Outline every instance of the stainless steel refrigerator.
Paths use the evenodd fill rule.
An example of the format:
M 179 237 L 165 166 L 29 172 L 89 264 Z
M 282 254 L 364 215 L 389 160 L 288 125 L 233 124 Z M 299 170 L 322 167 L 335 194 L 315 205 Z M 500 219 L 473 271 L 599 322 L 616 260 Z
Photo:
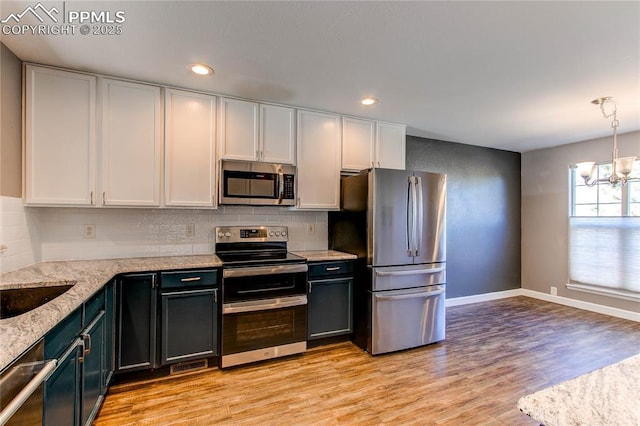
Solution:
M 410 348 L 440 341 L 445 338 L 446 244 L 446 174 L 374 168 L 342 179 L 341 211 L 329 213 L 329 235 L 331 248 L 356 254 L 358 258 L 355 271 L 354 298 L 354 342 L 373 355 Z

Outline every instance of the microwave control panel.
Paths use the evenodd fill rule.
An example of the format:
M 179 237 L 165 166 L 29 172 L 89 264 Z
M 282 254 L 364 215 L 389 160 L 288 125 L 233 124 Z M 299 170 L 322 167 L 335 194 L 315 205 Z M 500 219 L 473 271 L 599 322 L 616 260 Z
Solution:
M 282 177 L 284 177 L 284 191 L 283 198 L 286 199 L 294 199 L 295 195 L 294 194 L 294 175 L 286 174 Z

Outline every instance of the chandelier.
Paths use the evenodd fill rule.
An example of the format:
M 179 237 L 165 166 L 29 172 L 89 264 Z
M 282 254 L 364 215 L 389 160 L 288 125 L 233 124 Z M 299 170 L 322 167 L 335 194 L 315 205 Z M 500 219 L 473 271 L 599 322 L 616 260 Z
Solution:
M 610 176 L 592 180 L 595 162 L 591 161 L 581 162 L 576 164 L 578 170 L 586 185 L 591 187 L 600 182 L 608 182 L 613 185 L 621 184 L 625 185 L 629 179 L 629 175 L 632 170 L 636 156 L 618 158 L 617 128 L 619 124 L 616 116 L 617 112 L 616 104 L 612 97 L 601 97 L 590 102 L 599 106 L 603 116 L 606 119 L 612 118 L 611 125 L 613 132 L 612 169 Z

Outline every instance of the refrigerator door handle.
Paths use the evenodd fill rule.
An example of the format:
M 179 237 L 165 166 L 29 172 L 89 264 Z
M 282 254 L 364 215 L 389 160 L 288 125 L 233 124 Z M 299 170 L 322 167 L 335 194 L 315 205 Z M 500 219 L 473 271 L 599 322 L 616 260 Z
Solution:
M 417 176 L 415 186 L 417 187 L 416 194 L 417 194 L 416 201 L 417 212 L 416 217 L 417 227 L 417 231 L 414 236 L 415 236 L 415 256 L 419 256 L 420 247 L 420 243 L 422 238 L 423 232 L 424 212 L 423 208 L 422 187 L 422 178 L 419 176 Z
M 375 294 L 376 300 L 401 300 L 423 298 L 429 298 L 441 295 L 445 292 L 444 287 L 439 289 L 422 292 L 411 293 L 398 295 L 387 295 Z
M 440 266 L 440 267 L 421 269 L 414 269 L 394 271 L 375 271 L 375 276 L 403 276 L 410 275 L 429 274 L 433 274 L 441 272 L 445 270 L 445 266 Z
M 412 197 L 412 237 L 411 246 L 412 256 L 417 256 L 418 244 L 418 219 L 419 221 L 418 212 L 417 179 L 415 176 L 411 176 L 411 181 L 412 189 L 411 187 Z
M 411 215 L 412 211 L 412 204 L 411 206 L 412 199 L 412 195 L 411 191 L 412 185 L 412 181 L 413 175 L 408 180 L 406 207 L 407 216 L 406 219 L 406 238 L 407 256 L 410 257 L 412 256 L 412 246 L 411 248 L 412 240 L 411 230 L 412 224 L 412 219 Z

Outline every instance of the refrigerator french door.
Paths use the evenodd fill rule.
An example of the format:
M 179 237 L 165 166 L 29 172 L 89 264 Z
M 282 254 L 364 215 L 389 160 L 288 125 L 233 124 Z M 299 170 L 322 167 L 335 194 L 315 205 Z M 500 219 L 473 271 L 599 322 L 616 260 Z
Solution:
M 369 263 L 373 266 L 386 266 L 440 262 L 445 260 L 445 241 L 444 237 L 445 222 L 446 176 L 441 174 L 383 169 L 372 169 L 368 176 L 370 195 L 368 202 L 368 222 L 372 224 L 370 228 Z M 345 186 L 345 192 L 350 191 Z

